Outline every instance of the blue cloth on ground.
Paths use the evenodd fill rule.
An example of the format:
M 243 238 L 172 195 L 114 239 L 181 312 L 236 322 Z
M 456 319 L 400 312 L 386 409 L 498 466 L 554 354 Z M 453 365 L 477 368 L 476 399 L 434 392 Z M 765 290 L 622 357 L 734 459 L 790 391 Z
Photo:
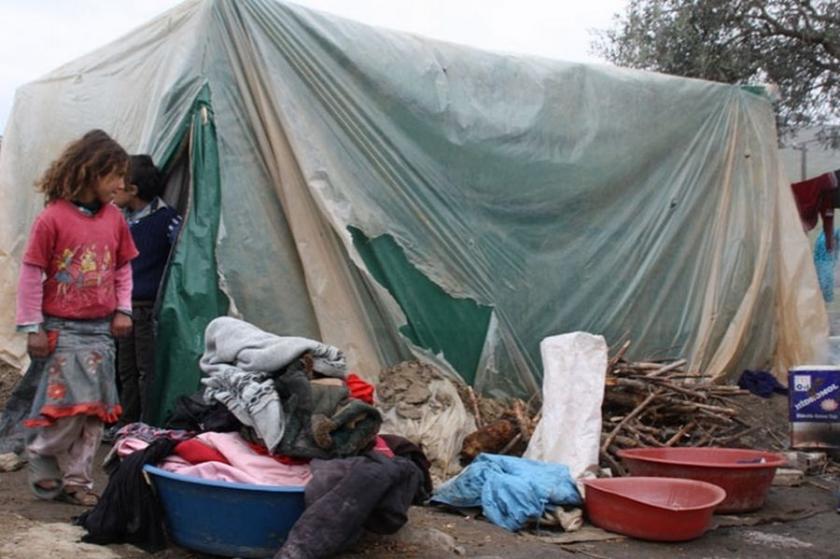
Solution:
M 439 487 L 432 497 L 432 501 L 458 507 L 481 507 L 484 515 L 493 523 L 511 531 L 516 531 L 525 526 L 529 519 L 539 519 L 546 510 L 561 505 L 580 506 L 582 501 L 567 466 L 502 455 L 480 454 L 465 470 Z
M 815 243 L 813 257 L 818 277 L 819 284 L 825 301 L 832 302 L 834 294 L 834 273 L 840 249 L 840 231 L 834 230 L 834 244 L 835 250 L 828 252 L 825 241 L 825 235 L 824 230 L 820 232 Z
M 738 386 L 743 389 L 749 390 L 751 393 L 764 398 L 770 398 L 774 393 L 783 394 L 787 394 L 787 388 L 783 385 L 770 373 L 766 371 L 758 371 L 744 370 L 738 381 Z

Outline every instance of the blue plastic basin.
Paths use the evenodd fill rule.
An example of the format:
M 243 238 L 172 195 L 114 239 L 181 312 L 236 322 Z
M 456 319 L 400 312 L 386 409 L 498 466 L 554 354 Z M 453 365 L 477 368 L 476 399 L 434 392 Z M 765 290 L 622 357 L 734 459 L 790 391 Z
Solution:
M 273 556 L 283 543 L 292 527 L 304 511 L 304 488 L 247 484 L 208 480 L 169 472 L 147 464 L 144 468 L 153 483 L 165 513 L 165 522 L 170 536 L 175 543 L 186 548 L 211 554 L 232 557 L 261 558 Z

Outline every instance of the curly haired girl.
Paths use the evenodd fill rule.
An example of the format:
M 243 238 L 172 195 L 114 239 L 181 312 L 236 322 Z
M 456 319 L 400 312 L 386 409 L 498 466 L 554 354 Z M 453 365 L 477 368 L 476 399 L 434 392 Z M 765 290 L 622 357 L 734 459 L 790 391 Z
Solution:
M 37 185 L 46 197 L 46 205 L 33 224 L 23 259 L 18 290 L 17 327 L 28 335 L 27 349 L 33 361 L 28 374 L 40 377 L 29 417 L 23 424 L 32 429 L 27 447 L 30 467 L 30 485 L 38 498 L 59 499 L 86 506 L 96 505 L 97 497 L 92 491 L 92 463 L 102 435 L 103 423 L 116 421 L 122 411 L 117 396 L 114 373 L 115 362 L 114 337 L 127 335 L 132 328 L 131 311 L 132 278 L 130 261 L 138 254 L 122 213 L 111 203 L 118 189 L 122 188 L 129 161 L 126 151 L 104 131 L 94 129 L 67 146 L 59 158 L 51 164 Z

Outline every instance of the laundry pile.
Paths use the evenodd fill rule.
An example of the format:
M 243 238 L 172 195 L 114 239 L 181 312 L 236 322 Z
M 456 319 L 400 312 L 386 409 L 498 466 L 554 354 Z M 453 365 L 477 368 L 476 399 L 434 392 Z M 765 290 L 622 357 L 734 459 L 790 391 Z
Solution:
M 209 323 L 205 335 L 205 351 L 200 363 L 202 371 L 207 375 L 201 382 L 205 386 L 204 399 L 207 404 L 221 403 L 246 427 L 249 434 L 262 443 L 270 452 L 298 458 L 327 458 L 353 456 L 372 444 L 381 424 L 381 414 L 369 403 L 352 397 L 346 381 L 347 372 L 343 354 L 337 348 L 303 338 L 283 337 L 265 332 L 250 324 L 230 317 L 221 317 Z
M 176 474 L 219 481 L 304 488 L 306 508 L 275 557 L 284 559 L 328 557 L 351 545 L 365 530 L 385 534 L 396 532 L 407 520 L 407 511 L 412 503 L 427 500 L 432 488 L 428 461 L 419 447 L 398 436 L 379 437 L 382 416 L 373 405 L 374 387 L 347 371 L 341 350 L 310 339 L 274 335 L 237 319 L 222 316 L 209 323 L 205 335 L 205 351 L 200 362 L 203 388 L 196 394 L 180 398 L 164 430 L 135 422 L 121 429 L 109 457 L 109 483 L 98 505 L 77 520 L 88 531 L 85 541 L 98 544 L 128 542 L 154 552 L 166 545 L 159 507 L 143 477 L 143 465 L 150 464 Z

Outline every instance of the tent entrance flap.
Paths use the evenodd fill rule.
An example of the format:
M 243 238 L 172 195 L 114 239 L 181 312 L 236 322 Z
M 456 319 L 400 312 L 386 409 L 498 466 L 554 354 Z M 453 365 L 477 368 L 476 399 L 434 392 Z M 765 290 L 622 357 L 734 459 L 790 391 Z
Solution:
M 168 159 L 161 161 L 160 167 L 165 175 L 165 187 L 162 197 L 167 205 L 177 210 L 180 216 L 184 216 L 189 210 L 190 197 L 191 175 L 189 152 L 190 136 L 185 133 L 177 150 L 169 154 Z M 188 124 L 184 126 L 188 128 Z
M 221 216 L 221 190 L 218 145 L 209 91 L 205 86 L 193 105 L 190 120 L 184 124 L 189 127 L 189 154 L 190 194 L 184 224 L 172 256 L 160 297 L 159 304 L 155 378 L 150 388 L 145 420 L 151 424 L 160 425 L 166 420 L 179 396 L 193 393 L 199 388 L 200 370 L 198 364 L 203 351 L 203 336 L 206 325 L 214 318 L 227 313 L 229 301 L 219 287 L 216 248 Z
M 401 307 L 407 322 L 399 331 L 415 345 L 437 354 L 441 353 L 445 359 L 466 382 L 473 385 L 487 334 L 493 309 L 479 304 L 470 299 L 452 297 L 410 263 L 403 250 L 389 234 L 370 239 L 360 230 L 352 226 L 347 228 L 352 235 L 354 246 L 375 280 L 384 286 Z

